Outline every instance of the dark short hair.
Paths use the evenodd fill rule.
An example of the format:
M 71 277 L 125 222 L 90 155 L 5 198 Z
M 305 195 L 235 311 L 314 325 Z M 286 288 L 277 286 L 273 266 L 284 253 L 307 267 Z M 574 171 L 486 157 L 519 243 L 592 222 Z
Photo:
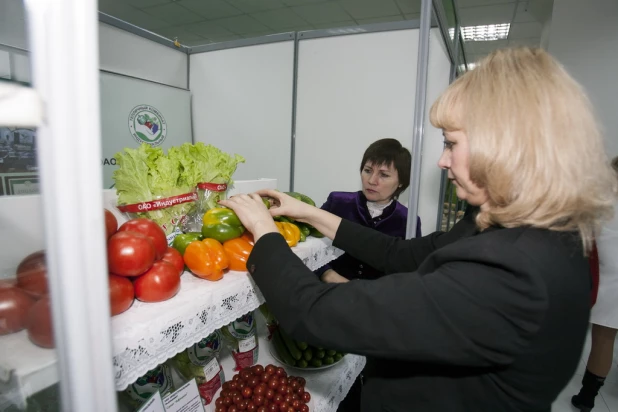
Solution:
M 380 166 L 385 165 L 389 166 L 392 164 L 398 174 L 399 184 L 402 186 L 397 188 L 393 195 L 395 199 L 409 186 L 410 181 L 411 155 L 409 150 L 401 145 L 401 143 L 395 139 L 388 138 L 378 140 L 371 144 L 366 150 L 363 156 L 360 166 L 361 173 L 366 163 L 370 161 L 373 165 Z

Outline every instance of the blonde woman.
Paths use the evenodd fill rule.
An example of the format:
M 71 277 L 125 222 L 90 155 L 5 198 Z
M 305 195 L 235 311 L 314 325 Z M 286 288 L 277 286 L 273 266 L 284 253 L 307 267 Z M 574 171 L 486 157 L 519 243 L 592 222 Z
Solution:
M 345 220 L 274 191 L 236 196 L 221 203 L 234 209 L 247 229 L 253 233 L 256 243 L 247 265 L 275 316 L 292 336 L 318 345 L 368 356 L 362 398 L 362 411 L 484 412 L 549 412 L 553 401 L 571 378 L 580 359 L 590 311 L 590 273 L 586 255 L 599 220 L 611 217 L 617 182 L 605 156 L 602 141 L 589 104 L 581 88 L 554 59 L 542 50 L 523 48 L 496 51 L 480 62 L 479 66 L 452 83 L 432 107 L 430 117 L 433 125 L 444 130 L 445 148 L 438 165 L 445 170 L 456 187 L 458 197 L 479 208 L 479 213 L 461 220 L 449 233 L 435 233 L 419 239 L 399 240 Z M 334 245 L 391 275 L 375 280 L 361 280 L 340 284 L 324 284 L 290 251 L 270 216 L 283 214 L 311 224 L 334 241 Z M 267 211 L 259 195 L 273 196 L 279 205 Z
M 582 412 L 590 412 L 594 406 L 594 401 L 611 368 L 613 359 L 614 345 L 618 327 L 618 261 L 616 253 L 618 246 L 618 213 L 612 220 L 603 227 L 597 239 L 597 243 L 599 258 L 599 288 L 596 302 L 592 309 L 590 321 L 592 325 L 592 347 L 588 358 L 587 367 L 582 382 L 582 387 L 579 393 L 572 398 L 572 403 Z M 618 173 L 618 156 L 611 161 L 615 172 Z

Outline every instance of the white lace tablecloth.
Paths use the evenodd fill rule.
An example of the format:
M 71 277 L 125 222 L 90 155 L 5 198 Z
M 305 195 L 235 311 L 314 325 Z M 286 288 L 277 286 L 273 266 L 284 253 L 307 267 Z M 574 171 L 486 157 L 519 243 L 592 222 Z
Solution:
M 356 355 L 348 354 L 339 362 L 331 368 L 315 371 L 289 368 L 281 364 L 272 356 L 270 348 L 271 343 L 267 339 L 267 333 L 262 316 L 258 313 L 256 317 L 258 323 L 259 345 L 259 352 L 258 363 L 264 366 L 271 364 L 284 367 L 290 376 L 303 376 L 306 380 L 306 389 L 311 395 L 310 412 L 335 412 L 339 404 L 349 391 L 356 378 L 364 368 L 366 361 L 365 357 Z M 220 361 L 225 373 L 225 380 L 231 380 L 234 374 L 234 362 L 227 349 Z M 205 412 L 215 412 L 215 401 L 205 407 Z M 218 391 L 214 399 L 220 395 Z
M 123 390 L 145 373 L 204 337 L 264 303 L 264 299 L 250 276 L 242 272 L 228 272 L 221 281 L 211 282 L 196 277 L 186 271 L 181 277 L 181 288 L 178 294 L 170 300 L 156 303 L 147 303 L 136 301 L 128 311 L 112 318 L 113 356 L 116 390 Z M 293 250 L 312 271 L 324 265 L 343 253 L 338 249 L 334 248 L 330 240 L 310 237 Z

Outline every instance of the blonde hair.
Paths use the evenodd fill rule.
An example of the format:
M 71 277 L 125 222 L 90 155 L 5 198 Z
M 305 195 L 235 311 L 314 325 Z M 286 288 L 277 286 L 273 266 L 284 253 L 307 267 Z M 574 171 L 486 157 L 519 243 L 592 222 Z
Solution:
M 591 247 L 594 232 L 602 221 L 612 217 L 618 182 L 606 156 L 601 135 L 589 101 L 582 89 L 552 57 L 541 49 L 514 48 L 495 51 L 479 62 L 478 66 L 452 83 L 431 108 L 430 119 L 433 126 L 446 130 L 461 130 L 466 134 L 469 142 L 470 179 L 478 186 L 487 189 L 489 207 L 477 215 L 477 224 L 482 230 L 495 224 L 505 227 L 530 226 L 560 231 L 579 230 L 586 252 Z

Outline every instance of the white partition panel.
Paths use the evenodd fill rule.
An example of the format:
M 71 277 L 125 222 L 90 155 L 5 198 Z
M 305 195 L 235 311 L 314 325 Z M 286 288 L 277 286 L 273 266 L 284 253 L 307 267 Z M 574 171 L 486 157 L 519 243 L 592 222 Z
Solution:
M 247 163 L 239 165 L 234 179 L 277 178 L 279 190 L 288 190 L 290 179 L 290 166 L 294 41 L 281 42 L 200 53 L 190 55 L 190 89 L 192 93 L 192 116 L 194 141 L 212 144 L 229 153 L 237 153 L 247 158 Z
M 299 48 L 299 68 L 294 189 L 310 196 L 321 205 L 332 190 L 355 191 L 361 188 L 359 168 L 363 153 L 370 143 L 382 138 L 395 138 L 411 150 L 412 144 L 418 41 L 418 28 L 395 31 L 301 40 Z M 437 131 L 428 125 L 423 148 L 423 161 L 419 207 L 423 233 L 435 231 L 440 181 L 440 172 L 436 165 L 441 149 L 441 139 L 435 139 Z M 428 104 L 448 83 L 450 63 L 441 44 L 438 31 L 432 32 L 428 88 Z M 405 204 L 408 197 L 406 190 L 399 199 Z
M 418 215 L 422 218 L 422 234 L 428 234 L 436 230 L 438 211 L 443 209 L 439 202 L 440 194 L 441 172 L 437 165 L 443 149 L 443 140 L 442 131 L 433 127 L 429 121 L 430 108 L 434 102 L 449 85 L 450 65 L 450 59 L 438 28 L 431 29 L 426 100 L 426 116 L 421 169 L 420 195 L 418 205 Z
M 99 52 L 100 68 L 107 71 L 152 81 L 181 88 L 187 88 L 188 80 L 188 74 L 187 70 L 188 60 L 186 53 L 168 47 L 104 23 L 99 23 Z
M 355 191 L 361 188 L 359 168 L 363 153 L 370 143 L 382 138 L 395 138 L 411 150 L 413 125 L 418 37 L 418 29 L 403 30 L 301 40 L 299 46 L 298 87 L 294 189 L 310 196 L 321 206 L 331 191 Z

